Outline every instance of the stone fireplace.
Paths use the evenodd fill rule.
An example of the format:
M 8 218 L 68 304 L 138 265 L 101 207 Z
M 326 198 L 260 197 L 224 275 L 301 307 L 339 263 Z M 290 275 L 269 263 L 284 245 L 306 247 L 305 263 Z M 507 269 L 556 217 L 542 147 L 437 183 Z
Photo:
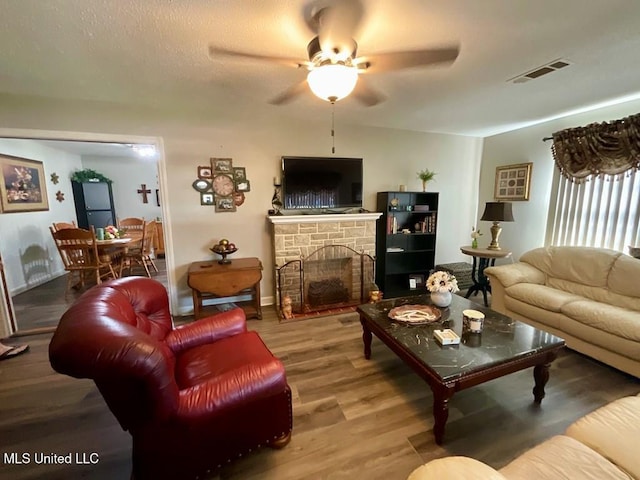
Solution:
M 276 288 L 276 306 L 279 312 L 283 296 L 289 296 L 292 301 L 294 318 L 307 317 L 342 311 L 348 311 L 368 298 L 369 288 L 375 277 L 374 266 L 376 222 L 381 213 L 362 214 L 292 215 L 267 217 L 272 224 L 272 238 L 274 266 L 274 284 Z

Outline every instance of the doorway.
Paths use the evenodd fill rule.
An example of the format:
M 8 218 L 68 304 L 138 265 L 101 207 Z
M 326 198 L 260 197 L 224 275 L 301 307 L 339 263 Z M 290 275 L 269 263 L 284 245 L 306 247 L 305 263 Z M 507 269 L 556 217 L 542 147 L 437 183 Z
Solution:
M 60 258 L 48 228 L 53 222 L 76 220 L 76 215 L 70 175 L 74 170 L 87 169 L 106 172 L 118 178 L 125 178 L 135 181 L 140 180 L 139 185 L 114 180 L 114 199 L 117 217 L 142 216 L 148 219 L 167 219 L 168 210 L 162 201 L 163 194 L 164 162 L 161 139 L 142 137 L 124 138 L 120 136 L 58 132 L 29 132 L 25 135 L 11 135 L 8 129 L 0 130 L 0 153 L 44 162 L 44 176 L 50 208 L 45 211 L 0 214 L 0 226 L 3 232 L 0 247 L 6 281 L 3 285 L 10 294 L 10 299 L 3 295 L 1 312 L 0 338 L 15 334 L 35 333 L 54 329 L 60 316 L 80 293 L 65 295 L 66 277 Z M 141 165 L 133 149 L 134 145 L 154 145 L 157 153 L 153 158 L 146 157 Z M 169 238 L 166 220 L 163 224 L 163 238 Z M 136 190 L 148 190 L 145 194 L 146 204 Z M 171 289 L 165 269 L 163 282 Z M 145 172 L 145 177 L 139 177 L 140 168 Z M 171 250 L 166 244 L 164 250 Z M 167 265 L 164 260 L 159 265 Z

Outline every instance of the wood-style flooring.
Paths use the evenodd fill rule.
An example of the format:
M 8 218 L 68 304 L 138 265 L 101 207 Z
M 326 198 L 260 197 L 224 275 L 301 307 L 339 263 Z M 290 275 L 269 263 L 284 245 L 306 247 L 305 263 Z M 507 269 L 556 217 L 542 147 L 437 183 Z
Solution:
M 47 328 L 51 329 L 57 326 L 58 320 L 67 309 L 86 289 L 66 291 L 67 285 L 67 275 L 65 274 L 37 287 L 16 295 L 12 298 L 18 331 L 25 332 Z M 153 273 L 152 277 L 167 286 L 166 262 L 164 258 L 159 258 L 154 261 L 159 271 Z M 134 269 L 132 273 L 140 275 L 139 271 Z
M 640 392 L 640 381 L 572 351 L 565 351 L 552 365 L 550 378 L 541 407 L 533 406 L 533 377 L 531 368 L 458 393 L 452 398 L 443 447 L 435 445 L 432 432 L 431 393 L 427 385 L 374 337 L 372 360 L 364 360 L 360 325 L 356 313 L 284 323 L 279 323 L 273 307 L 264 307 L 264 320 L 248 320 L 249 328 L 259 332 L 268 346 L 285 364 L 294 399 L 294 429 L 291 443 L 282 450 L 262 449 L 225 467 L 212 479 L 247 480 L 339 479 L 404 480 L 414 468 L 431 459 L 449 455 L 471 456 L 499 468 L 525 450 L 551 436 L 562 432 L 577 418 L 615 399 Z M 131 438 L 119 426 L 91 381 L 71 378 L 55 373 L 48 363 L 47 350 L 50 333 L 12 339 L 7 343 L 30 343 L 28 353 L 0 362 L 0 477 L 14 480 L 87 478 L 100 480 L 129 479 Z M 67 465 L 7 464 L 7 453 L 50 454 L 98 454 L 99 461 L 92 465 Z

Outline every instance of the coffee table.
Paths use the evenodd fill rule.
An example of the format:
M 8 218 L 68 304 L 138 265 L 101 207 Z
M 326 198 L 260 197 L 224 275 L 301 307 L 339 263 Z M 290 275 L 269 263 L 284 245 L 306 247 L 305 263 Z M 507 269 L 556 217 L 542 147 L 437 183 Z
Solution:
M 393 307 L 410 304 L 431 304 L 429 296 L 425 295 L 397 298 L 361 305 L 357 309 L 363 329 L 364 353 L 366 359 L 371 359 L 371 341 L 374 334 L 428 383 L 433 393 L 434 436 L 437 444 L 442 444 L 450 399 L 456 392 L 526 368 L 533 367 L 534 384 L 533 393 L 535 403 L 540 404 L 545 395 L 544 389 L 549 377 L 549 366 L 566 343 L 563 339 L 513 319 L 454 294 L 450 307 L 442 309 L 442 317 L 438 323 L 426 325 L 410 325 L 392 320 L 387 316 Z M 462 332 L 462 311 L 466 309 L 475 309 L 486 314 L 482 334 Z M 433 330 L 451 327 L 461 338 L 460 345 L 442 346 L 433 338 Z

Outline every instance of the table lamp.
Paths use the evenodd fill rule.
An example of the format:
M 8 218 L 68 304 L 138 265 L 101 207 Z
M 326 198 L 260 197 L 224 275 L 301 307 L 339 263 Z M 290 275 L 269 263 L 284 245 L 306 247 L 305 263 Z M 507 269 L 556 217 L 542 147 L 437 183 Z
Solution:
M 498 241 L 502 229 L 500 225 L 500 221 L 505 221 L 510 222 L 514 221 L 512 210 L 512 204 L 505 202 L 487 202 L 485 206 L 484 212 L 480 220 L 483 221 L 492 221 L 493 223 L 490 229 L 492 238 L 490 244 L 487 248 L 490 250 L 501 250 Z

